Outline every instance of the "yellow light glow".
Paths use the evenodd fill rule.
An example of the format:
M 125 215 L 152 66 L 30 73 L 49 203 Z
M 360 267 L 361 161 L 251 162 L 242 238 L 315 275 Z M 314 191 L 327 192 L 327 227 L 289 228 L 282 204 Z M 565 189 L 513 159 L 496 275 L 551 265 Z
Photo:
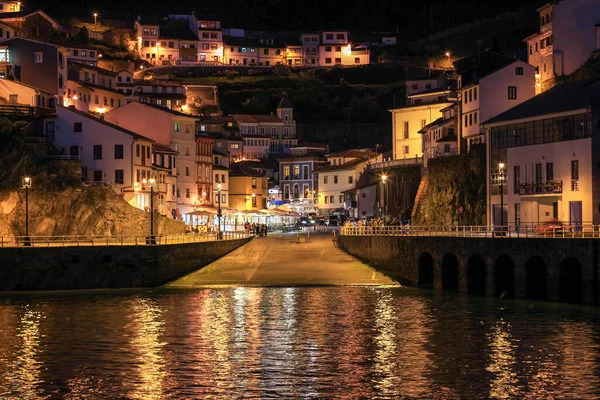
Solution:
M 138 36 L 137 39 L 138 41 L 142 41 L 142 37 L 140 36 Z
M 143 70 L 144 68 L 143 64 L 141 67 L 140 65 L 140 70 Z
M 348 44 L 348 45 L 344 47 L 344 52 L 346 55 L 350 55 L 352 51 L 351 46 L 351 44 Z
M 382 175 L 381 178 L 383 183 L 385 183 L 387 179 L 387 175 Z
M 541 83 L 537 83 L 536 85 L 537 87 L 541 87 Z
M 505 166 L 506 165 L 502 162 L 501 161 L 498 165 L 500 169 L 503 169 Z
M 538 79 L 542 76 L 538 73 L 536 73 L 535 76 L 536 79 Z
M 107 111 L 106 108 L 102 107 L 103 108 L 98 108 L 97 111 L 98 113 L 102 114 L 106 112 Z
M 104 56 L 102 54 L 98 54 L 98 57 L 101 58 Z
M 219 191 L 221 191 L 222 188 L 222 184 L 219 183 L 217 186 Z
M 445 54 L 446 57 L 450 57 L 451 53 L 448 51 L 446 51 Z
M 77 94 L 76 96 L 75 94 L 73 97 L 73 100 L 77 100 L 78 98 Z
M 189 107 L 187 104 L 185 104 L 181 106 L 182 111 L 188 111 Z
M 96 13 L 94 13 L 93 16 L 96 17 L 99 15 Z

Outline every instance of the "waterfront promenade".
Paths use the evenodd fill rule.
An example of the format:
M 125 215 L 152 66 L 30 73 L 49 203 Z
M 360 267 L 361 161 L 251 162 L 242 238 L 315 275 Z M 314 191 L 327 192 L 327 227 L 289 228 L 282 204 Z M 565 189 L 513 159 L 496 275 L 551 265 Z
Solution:
M 194 287 L 228 285 L 259 286 L 362 285 L 396 285 L 394 281 L 339 249 L 334 245 L 332 231 L 324 233 L 310 231 L 310 238 L 307 231 L 297 233 L 274 233 L 265 238 L 258 238 L 198 271 L 170 283 L 168 287 Z

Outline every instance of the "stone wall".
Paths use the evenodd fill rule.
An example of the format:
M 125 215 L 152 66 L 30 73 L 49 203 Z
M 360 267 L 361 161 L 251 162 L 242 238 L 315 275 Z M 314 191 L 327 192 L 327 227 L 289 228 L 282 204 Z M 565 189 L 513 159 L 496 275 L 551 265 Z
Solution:
M 24 248 L 0 248 L 0 291 L 35 290 L 56 290 L 145 287 L 159 286 L 187 274 L 200 269 L 250 241 L 251 238 L 243 239 L 172 245 L 148 246 L 119 246 Z
M 598 255 L 598 239 L 502 238 L 433 237 L 399 236 L 339 236 L 338 243 L 340 248 L 403 284 L 416 285 L 420 283 L 420 267 L 423 268 L 423 256 L 431 257 L 433 264 L 433 286 L 440 289 L 444 288 L 444 269 L 453 255 L 458 262 L 457 290 L 462 291 L 469 291 L 469 268 L 475 268 L 476 260 L 483 260 L 485 283 L 485 293 L 498 295 L 496 278 L 511 263 L 514 276 L 514 297 L 526 297 L 527 284 L 526 275 L 530 266 L 536 263 L 544 266 L 545 277 L 539 277 L 544 283 L 546 300 L 561 300 L 561 287 L 568 278 L 568 268 L 573 265 L 579 265 L 581 270 L 581 282 L 579 286 L 581 301 L 585 304 L 600 304 Z

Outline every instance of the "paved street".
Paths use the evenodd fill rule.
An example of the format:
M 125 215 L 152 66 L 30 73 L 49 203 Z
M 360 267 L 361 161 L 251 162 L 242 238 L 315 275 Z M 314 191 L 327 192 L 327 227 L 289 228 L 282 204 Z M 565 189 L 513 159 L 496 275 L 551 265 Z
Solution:
M 224 285 L 267 286 L 335 285 L 395 285 L 395 282 L 335 247 L 331 231 L 324 233 L 316 233 L 312 230 L 307 240 L 307 232 L 301 232 L 299 244 L 296 233 L 280 234 L 271 234 L 266 238 L 258 238 L 202 269 L 167 285 L 171 287 L 190 287 Z

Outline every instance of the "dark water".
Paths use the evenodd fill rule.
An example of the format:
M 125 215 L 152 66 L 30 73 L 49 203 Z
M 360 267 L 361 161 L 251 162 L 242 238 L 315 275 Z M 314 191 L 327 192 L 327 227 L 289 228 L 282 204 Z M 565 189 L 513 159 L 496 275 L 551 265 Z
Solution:
M 240 288 L 71 293 L 15 294 L 0 296 L 0 398 L 130 399 L 211 398 L 399 398 L 567 398 L 590 399 L 600 397 L 600 312 L 597 308 L 493 299 L 399 288 L 338 287 L 334 288 Z

